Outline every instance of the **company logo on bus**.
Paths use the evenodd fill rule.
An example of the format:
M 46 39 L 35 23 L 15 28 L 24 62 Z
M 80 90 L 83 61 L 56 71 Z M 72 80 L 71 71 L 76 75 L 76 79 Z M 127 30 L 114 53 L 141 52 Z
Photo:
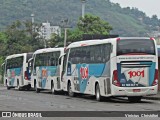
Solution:
M 144 77 L 144 70 L 142 71 L 132 71 L 128 72 L 128 73 L 130 77 L 130 78 L 135 77 L 141 77 L 139 76 Z
M 87 79 L 89 74 L 89 72 L 88 67 L 81 67 L 80 69 L 80 73 L 81 79 Z
M 42 69 L 42 77 L 45 78 L 47 77 L 47 70 L 46 69 Z
M 14 78 L 15 76 L 15 71 L 13 69 L 11 72 L 11 77 Z

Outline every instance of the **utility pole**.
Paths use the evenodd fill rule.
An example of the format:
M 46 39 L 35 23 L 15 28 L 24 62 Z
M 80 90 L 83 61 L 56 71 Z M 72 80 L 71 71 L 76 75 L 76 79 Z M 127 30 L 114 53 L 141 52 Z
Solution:
M 86 0 L 81 0 L 82 6 L 82 18 L 84 18 L 85 12 L 85 6 Z
M 67 29 L 69 28 L 68 23 L 69 22 L 68 19 L 65 19 L 61 21 L 62 25 L 62 26 L 64 29 L 64 47 L 66 47 L 67 35 Z
M 64 35 L 64 47 L 66 47 L 67 35 L 67 28 L 65 26 L 64 30 L 65 34 Z
M 32 19 L 32 25 L 34 22 L 34 16 L 36 16 L 32 13 L 31 15 Z
M 32 20 L 32 34 L 34 31 L 34 16 L 35 16 L 32 12 L 31 16 Z

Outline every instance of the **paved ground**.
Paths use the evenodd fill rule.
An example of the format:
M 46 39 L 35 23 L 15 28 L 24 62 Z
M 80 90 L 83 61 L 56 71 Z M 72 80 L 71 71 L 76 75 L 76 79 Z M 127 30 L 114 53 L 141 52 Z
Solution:
M 6 90 L 6 88 L 2 86 L 0 86 L 0 111 L 155 111 L 159 110 L 160 112 L 160 101 L 158 100 L 152 100 L 142 99 L 142 102 L 138 103 L 129 103 L 126 98 L 117 98 L 107 99 L 103 102 L 98 102 L 95 100 L 90 96 L 80 96 L 72 98 L 64 94 L 58 95 L 53 95 L 46 91 L 42 91 L 41 93 L 35 93 L 35 91 L 19 91 L 14 89 L 8 90 Z M 96 119 L 97 118 L 86 118 L 90 120 Z M 33 119 L 37 120 L 40 118 L 35 118 Z M 60 120 L 64 118 L 61 118 L 56 118 Z M 79 120 L 85 118 L 78 118 Z M 65 118 L 66 119 L 70 120 L 70 118 Z M 104 118 L 100 118 L 99 120 L 103 119 Z M 105 118 L 105 119 L 111 119 L 109 118 Z M 50 118 L 45 118 L 48 119 L 52 119 Z M 118 119 L 116 118 L 111 118 L 114 119 Z M 55 117 L 53 120 L 56 119 Z M 1 117 L 0 120 L 2 120 Z
M 145 99 L 156 100 L 160 100 L 160 90 L 157 95 L 149 96 L 144 97 Z

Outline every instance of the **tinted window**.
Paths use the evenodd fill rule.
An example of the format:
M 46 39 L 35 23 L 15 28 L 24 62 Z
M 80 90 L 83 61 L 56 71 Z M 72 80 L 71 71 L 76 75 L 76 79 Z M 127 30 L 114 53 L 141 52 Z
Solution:
M 119 40 L 117 43 L 117 55 L 120 55 L 132 53 L 139 53 L 150 54 L 155 55 L 155 50 L 154 41 L 149 39 L 128 39 L 124 40 Z
M 29 59 L 32 58 L 33 53 L 29 53 L 27 55 L 27 59 L 26 61 L 27 63 Z
M 73 48 L 70 50 L 69 61 L 73 64 L 91 63 L 103 63 L 107 62 L 110 58 L 110 56 L 111 44 L 101 44 L 99 45 L 87 46 L 75 48 Z
M 19 57 L 18 57 L 10 59 L 7 60 L 7 66 L 6 64 L 7 69 L 15 68 L 19 68 L 23 66 L 23 56 Z
M 60 51 L 56 51 L 58 52 L 53 52 L 38 54 L 36 55 L 35 64 L 35 66 L 57 66 L 58 64 L 58 60 L 60 55 Z

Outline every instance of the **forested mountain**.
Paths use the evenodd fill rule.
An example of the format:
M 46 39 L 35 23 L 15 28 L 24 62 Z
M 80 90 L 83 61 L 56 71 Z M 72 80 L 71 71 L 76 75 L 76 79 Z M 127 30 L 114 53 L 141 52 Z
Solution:
M 31 13 L 35 13 L 35 22 L 46 22 L 46 21 L 50 22 L 54 25 L 55 24 L 60 24 L 60 21 L 65 18 L 68 18 L 70 22 L 70 25 L 74 28 L 81 13 L 81 0 L 0 0 L 0 29 L 2 30 L 8 25 L 9 25 L 16 20 L 20 20 L 23 21 L 27 20 L 31 20 Z M 88 13 L 98 16 L 103 19 L 107 21 L 112 25 L 113 29 L 112 33 L 121 35 L 122 36 L 146 36 L 146 34 L 151 32 L 152 31 L 157 29 L 157 26 L 160 26 L 160 21 L 155 14 L 152 18 L 147 17 L 145 13 L 141 11 L 140 11 L 136 8 L 121 8 L 119 4 L 111 3 L 110 0 L 86 0 L 86 7 L 85 12 Z

